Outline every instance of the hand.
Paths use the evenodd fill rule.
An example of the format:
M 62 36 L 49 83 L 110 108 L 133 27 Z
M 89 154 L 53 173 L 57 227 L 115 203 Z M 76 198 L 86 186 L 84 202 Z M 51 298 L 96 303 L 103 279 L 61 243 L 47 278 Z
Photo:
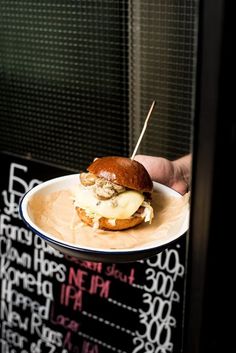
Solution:
M 165 158 L 143 155 L 139 155 L 135 156 L 135 160 L 139 162 L 144 165 L 150 175 L 151 179 L 167 186 L 173 189 L 182 194 L 186 193 L 189 188 L 190 177 L 191 161 L 191 153 L 174 161 L 171 161 Z

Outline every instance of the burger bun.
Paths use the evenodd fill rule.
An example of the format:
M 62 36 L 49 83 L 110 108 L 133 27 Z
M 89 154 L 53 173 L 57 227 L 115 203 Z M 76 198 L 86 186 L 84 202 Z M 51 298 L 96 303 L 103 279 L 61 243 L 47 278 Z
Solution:
M 107 218 L 103 217 L 99 218 L 97 222 L 96 227 L 97 229 L 110 230 L 114 231 L 115 230 L 122 230 L 132 228 L 138 225 L 143 222 L 144 218 L 141 216 L 133 216 L 127 219 L 115 219 L 114 222 Z M 81 208 L 77 207 L 76 210 L 81 220 L 86 224 L 92 227 L 94 226 L 96 221 L 92 218 L 87 215 L 85 210 Z
M 110 157 L 104 157 L 95 159 L 88 167 L 87 170 L 91 173 L 97 176 L 105 179 L 116 184 L 123 186 L 130 189 L 136 190 L 142 192 L 151 192 L 153 188 L 153 184 L 149 174 L 143 165 L 137 161 L 126 157 L 120 157 L 112 156 Z

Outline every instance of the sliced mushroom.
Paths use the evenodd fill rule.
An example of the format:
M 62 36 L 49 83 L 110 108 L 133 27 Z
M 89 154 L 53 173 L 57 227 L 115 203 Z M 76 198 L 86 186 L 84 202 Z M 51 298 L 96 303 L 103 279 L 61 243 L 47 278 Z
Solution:
M 94 185 L 97 178 L 94 174 L 90 173 L 81 173 L 80 176 L 80 180 L 82 185 L 86 186 L 90 186 Z
M 116 192 L 112 186 L 112 183 L 109 182 L 104 179 L 100 178 L 99 177 L 96 181 L 96 183 L 95 192 L 97 197 L 102 200 L 110 199 L 112 197 L 116 194 Z
M 117 185 L 103 178 L 97 178 L 95 184 L 95 192 L 97 197 L 102 200 L 110 199 L 111 198 L 117 194 L 125 191 L 125 188 L 119 185 Z

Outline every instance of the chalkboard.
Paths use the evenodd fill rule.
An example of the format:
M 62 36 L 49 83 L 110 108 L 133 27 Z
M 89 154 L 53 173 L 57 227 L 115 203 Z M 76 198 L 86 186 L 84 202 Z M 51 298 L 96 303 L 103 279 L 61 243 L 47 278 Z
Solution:
M 96 263 L 75 259 L 64 255 L 49 246 L 25 226 L 18 213 L 19 200 L 26 191 L 45 180 L 70 173 L 71 171 L 5 153 L 0 153 L 1 171 L 0 230 L 0 291 L 1 295 L 0 316 L 0 352 L 5 353 L 114 353 L 158 353 L 181 352 L 182 338 L 185 275 L 185 262 L 186 240 L 184 236 L 170 248 L 149 259 L 127 264 Z

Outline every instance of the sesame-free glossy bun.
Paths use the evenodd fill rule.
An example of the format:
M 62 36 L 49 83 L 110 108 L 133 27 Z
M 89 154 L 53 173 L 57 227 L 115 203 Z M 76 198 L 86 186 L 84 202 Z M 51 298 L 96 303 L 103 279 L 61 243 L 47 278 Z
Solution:
M 143 222 L 144 218 L 140 216 L 134 216 L 127 219 L 116 219 L 114 224 L 110 223 L 108 218 L 103 217 L 99 218 L 98 223 L 98 229 L 109 230 L 122 230 L 130 228 L 132 228 Z M 93 227 L 94 223 L 94 219 L 90 217 L 87 215 L 85 210 L 81 208 L 77 207 L 76 210 L 81 220 L 86 224 L 92 227 Z
M 94 174 L 98 177 L 104 178 L 116 184 L 118 184 L 128 188 L 142 192 L 151 192 L 153 187 L 152 181 L 147 171 L 143 165 L 137 161 L 129 158 L 123 157 L 109 156 L 111 157 L 105 157 L 99 158 L 89 165 L 87 169 L 89 172 Z

